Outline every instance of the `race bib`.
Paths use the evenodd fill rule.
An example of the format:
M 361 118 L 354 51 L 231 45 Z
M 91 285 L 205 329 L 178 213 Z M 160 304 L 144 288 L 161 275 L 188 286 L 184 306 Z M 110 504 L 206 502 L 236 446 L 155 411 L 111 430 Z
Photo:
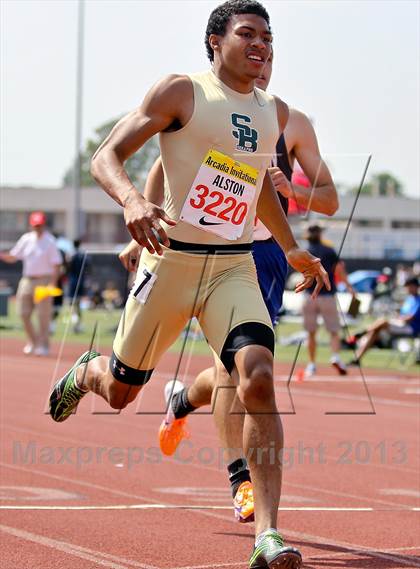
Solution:
M 196 227 L 215 234 L 228 240 L 236 240 L 242 236 L 251 204 L 254 200 L 259 171 L 247 164 L 236 161 L 232 158 L 218 151 L 210 149 L 202 163 L 181 211 L 180 219 Z
M 139 269 L 137 273 L 135 282 L 130 292 L 130 294 L 134 297 L 136 301 L 142 304 L 145 304 L 155 282 L 157 278 L 157 275 L 149 271 L 145 265 L 142 265 Z

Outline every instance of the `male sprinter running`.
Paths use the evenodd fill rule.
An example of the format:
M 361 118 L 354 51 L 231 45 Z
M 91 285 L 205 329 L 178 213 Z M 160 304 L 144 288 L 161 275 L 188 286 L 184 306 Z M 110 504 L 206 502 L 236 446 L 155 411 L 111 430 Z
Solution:
M 215 358 L 215 367 L 202 371 L 191 386 L 185 387 L 180 381 L 168 383 L 165 389 L 166 398 L 171 398 L 169 413 L 160 430 L 160 447 L 165 454 L 172 455 L 185 435 L 187 414 L 202 406 L 210 403 L 213 390 L 218 381 L 221 387 L 214 395 L 214 414 L 217 427 L 225 452 L 234 503 L 235 517 L 242 523 L 253 521 L 254 517 L 253 493 L 248 466 L 242 451 L 243 413 L 235 406 L 236 415 L 231 412 L 235 393 L 231 379 L 222 364 Z M 289 119 L 284 132 L 276 144 L 277 166 L 269 170 L 286 215 L 288 210 L 288 198 L 292 197 L 304 208 L 330 215 L 334 214 L 338 206 L 337 194 L 328 168 L 321 158 L 316 137 L 311 123 L 307 116 L 294 109 L 290 109 Z M 285 254 L 262 223 L 258 221 L 254 231 L 254 240 L 252 251 L 257 271 L 259 285 L 273 325 L 281 308 L 287 270 L 287 263 Z M 145 199 L 161 205 L 163 199 L 164 175 L 160 156 L 149 173 L 144 192 Z M 136 270 L 142 249 L 134 239 L 119 255 L 122 264 L 130 271 Z M 311 183 L 311 189 L 290 184 L 295 160 L 300 164 Z M 261 89 L 266 90 L 272 74 L 272 55 L 268 61 L 256 83 Z
M 281 245 L 291 266 L 303 273 L 304 278 L 295 289 L 300 292 L 317 280 L 316 295 L 323 286 L 330 286 L 326 273 L 318 260 L 297 246 L 267 171 L 273 149 L 287 121 L 289 109 L 283 102 L 254 87 L 254 81 L 260 74 L 271 52 L 271 33 L 267 11 L 256 0 L 230 0 L 212 11 L 206 33 L 206 46 L 213 65 L 212 70 L 187 76 L 173 75 L 165 78 L 152 88 L 139 108 L 121 120 L 97 151 L 92 162 L 92 174 L 110 196 L 123 207 L 126 224 L 132 236 L 144 247 L 135 284 L 128 299 L 114 342 L 111 359 L 91 351 L 82 355 L 62 379 L 57 382 L 50 398 L 50 412 L 54 420 L 63 421 L 69 416 L 87 391 L 98 393 L 114 408 L 121 409 L 134 399 L 150 377 L 161 356 L 177 337 L 191 317 L 196 316 L 209 343 L 229 373 L 239 380 L 239 398 L 247 413 L 244 424 L 244 453 L 251 448 L 274 448 L 278 456 L 283 446 L 282 428 L 276 406 L 273 382 L 274 335 L 270 319 L 259 290 L 251 251 L 253 221 L 257 213 Z M 249 460 L 254 489 L 256 542 L 249 564 L 250 569 L 300 567 L 302 560 L 298 550 L 286 546 L 276 529 L 281 480 L 281 464 L 271 464 L 264 452 L 263 460 Z M 145 200 L 130 181 L 123 166 L 125 161 L 158 131 L 165 174 L 165 210 Z

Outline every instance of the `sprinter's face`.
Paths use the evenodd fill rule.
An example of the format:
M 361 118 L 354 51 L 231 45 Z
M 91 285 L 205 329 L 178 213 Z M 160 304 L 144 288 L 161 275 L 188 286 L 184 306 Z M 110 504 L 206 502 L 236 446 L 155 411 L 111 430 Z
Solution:
M 215 52 L 215 57 L 218 56 L 223 66 L 226 70 L 231 72 L 232 76 L 246 80 L 254 80 L 260 76 L 265 65 L 271 53 L 272 35 L 265 19 L 260 16 L 252 14 L 243 14 L 239 15 L 234 15 L 229 22 L 224 36 L 210 36 L 209 40 Z

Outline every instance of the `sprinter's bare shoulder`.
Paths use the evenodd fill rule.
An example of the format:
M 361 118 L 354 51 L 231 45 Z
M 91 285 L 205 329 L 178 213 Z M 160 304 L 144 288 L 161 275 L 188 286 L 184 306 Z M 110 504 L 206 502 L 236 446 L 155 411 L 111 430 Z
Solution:
M 190 78 L 185 75 L 169 75 L 154 85 L 146 95 L 140 106 L 124 117 L 118 122 L 96 152 L 91 163 L 91 173 L 94 178 L 111 197 L 124 208 L 125 223 L 129 232 L 138 243 L 148 249 L 150 253 L 163 253 L 156 232 L 165 246 L 169 244 L 166 233 L 160 224 L 160 219 L 171 225 L 175 225 L 176 221 L 168 217 L 160 207 L 144 199 L 130 179 L 124 168 L 124 162 L 148 141 L 156 133 L 177 130 L 187 124 L 193 114 L 194 102 L 193 86 Z
M 150 137 L 159 132 L 182 127 L 188 122 L 192 115 L 194 103 L 193 86 L 190 78 L 185 75 L 168 75 L 159 81 L 149 90 L 139 107 L 126 115 L 115 125 L 110 134 L 99 147 L 94 156 L 92 166 L 94 170 L 95 158 L 107 149 L 114 151 L 124 161 L 146 142 Z

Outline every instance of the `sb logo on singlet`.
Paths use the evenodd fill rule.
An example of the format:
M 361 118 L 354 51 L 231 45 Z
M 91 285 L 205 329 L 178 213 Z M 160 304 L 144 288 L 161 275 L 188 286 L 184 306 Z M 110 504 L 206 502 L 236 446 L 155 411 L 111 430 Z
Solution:
M 251 123 L 251 118 L 245 115 L 235 114 L 237 113 L 232 113 L 231 117 L 232 125 L 236 128 L 232 132 L 233 136 L 238 140 L 237 149 L 243 151 L 250 152 L 254 152 L 257 150 L 257 146 L 258 132 L 254 129 L 249 126 L 245 123 Z

